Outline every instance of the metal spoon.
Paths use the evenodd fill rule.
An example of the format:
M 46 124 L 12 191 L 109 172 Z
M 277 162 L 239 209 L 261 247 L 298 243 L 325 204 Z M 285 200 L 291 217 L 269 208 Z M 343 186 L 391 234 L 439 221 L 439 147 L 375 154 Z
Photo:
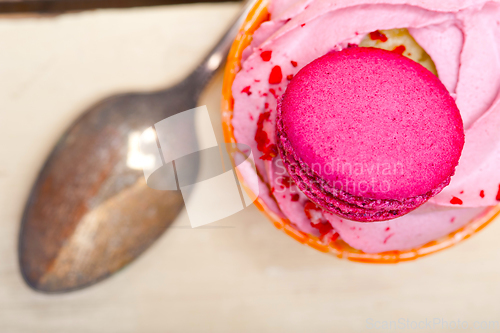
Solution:
M 139 133 L 161 120 L 196 106 L 201 93 L 215 72 L 220 68 L 239 29 L 253 3 L 249 1 L 231 27 L 197 68 L 186 79 L 174 86 L 164 90 L 150 93 L 130 93 L 113 96 L 96 104 L 75 121 L 59 140 L 45 163 L 31 192 L 24 211 L 19 241 L 19 258 L 22 275 L 29 286 L 38 291 L 50 293 L 66 292 L 94 284 L 112 274 L 133 260 L 147 249 L 172 223 L 184 205 L 180 191 L 160 191 L 149 188 L 145 182 L 142 170 L 131 168 L 127 160 L 130 153 L 130 140 Z M 193 166 L 192 175 L 196 176 L 198 166 Z

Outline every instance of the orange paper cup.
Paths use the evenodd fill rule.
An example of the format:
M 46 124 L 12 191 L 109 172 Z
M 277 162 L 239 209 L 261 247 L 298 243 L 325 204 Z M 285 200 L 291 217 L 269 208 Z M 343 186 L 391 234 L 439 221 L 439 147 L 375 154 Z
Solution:
M 271 211 L 261 199 L 257 197 L 255 204 L 274 224 L 278 228 L 301 243 L 306 244 L 320 251 L 353 261 L 369 263 L 394 263 L 412 260 L 431 254 L 452 246 L 468 238 L 482 229 L 496 218 L 500 212 L 500 205 L 488 208 L 465 226 L 446 236 L 414 249 L 403 251 L 391 251 L 379 253 L 365 253 L 350 246 L 339 238 L 327 245 L 323 243 L 316 237 L 305 233 L 297 229 L 289 220 L 281 218 Z M 233 128 L 231 123 L 234 103 L 231 88 L 236 75 L 240 69 L 242 52 L 251 43 L 253 32 L 264 22 L 269 20 L 269 13 L 267 9 L 268 0 L 259 0 L 250 11 L 233 44 L 229 53 L 225 70 L 222 92 L 222 120 L 223 130 L 226 142 L 237 142 L 234 136 Z M 249 188 L 244 184 L 245 190 L 254 197 Z

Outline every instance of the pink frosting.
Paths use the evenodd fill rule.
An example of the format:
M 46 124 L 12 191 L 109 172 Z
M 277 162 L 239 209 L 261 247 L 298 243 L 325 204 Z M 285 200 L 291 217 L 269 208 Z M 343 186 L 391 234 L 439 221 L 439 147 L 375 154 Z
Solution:
M 465 146 L 458 166 L 449 186 L 420 209 L 430 209 L 423 215 L 416 212 L 391 221 L 372 223 L 369 228 L 371 233 L 358 233 L 342 227 L 329 216 L 330 223 L 350 245 L 369 253 L 417 246 L 457 229 L 462 223 L 451 222 L 451 217 L 466 216 L 459 207 L 484 207 L 499 204 L 500 174 L 496 168 L 500 158 L 500 47 L 500 1 L 461 0 L 385 0 L 379 1 L 357 0 L 275 0 L 270 3 L 271 21 L 265 23 L 255 32 L 252 44 L 244 51 L 242 67 L 233 84 L 234 108 L 233 126 L 236 140 L 251 146 L 256 157 L 256 166 L 265 185 L 275 178 L 276 167 L 281 161 L 270 153 L 275 143 L 276 100 L 284 93 L 288 82 L 286 76 L 293 75 L 308 63 L 332 50 L 341 49 L 352 43 L 357 44 L 365 34 L 378 29 L 408 28 L 417 41 L 433 59 L 441 81 L 455 99 L 465 126 Z M 306 232 L 307 222 L 300 213 L 308 199 L 292 201 L 290 195 L 281 198 L 275 197 L 281 212 Z M 261 186 L 260 195 L 270 202 L 269 186 Z M 387 227 L 394 232 L 393 241 L 384 241 Z M 256 133 L 261 139 L 264 132 L 268 140 L 256 142 Z M 269 116 L 259 122 L 260 115 L 269 111 Z M 437 206 L 454 206 L 444 209 L 446 217 Z M 265 154 L 258 150 L 264 148 Z
M 468 223 L 473 218 L 484 210 L 480 207 L 472 208 L 460 208 L 439 206 L 426 203 L 409 214 L 389 221 L 370 223 L 364 223 L 356 222 L 344 219 L 330 213 L 324 213 L 325 216 L 342 238 L 346 242 L 353 247 L 361 250 L 367 253 L 375 253 L 393 250 L 406 250 L 414 248 L 447 235 Z

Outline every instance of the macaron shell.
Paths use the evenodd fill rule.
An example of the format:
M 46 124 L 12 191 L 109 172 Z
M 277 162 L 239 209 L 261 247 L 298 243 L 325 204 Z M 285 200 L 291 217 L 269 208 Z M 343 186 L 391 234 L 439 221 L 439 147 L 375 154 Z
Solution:
M 460 156 L 464 140 L 463 128 L 460 114 L 452 98 L 442 83 L 431 73 L 420 65 L 393 52 L 370 48 L 352 48 L 337 52 L 332 52 L 307 65 L 292 79 L 283 97 L 281 108 L 283 131 L 298 158 L 309 166 L 319 177 L 338 189 L 356 196 L 378 199 L 400 200 L 425 194 L 440 186 L 452 174 Z

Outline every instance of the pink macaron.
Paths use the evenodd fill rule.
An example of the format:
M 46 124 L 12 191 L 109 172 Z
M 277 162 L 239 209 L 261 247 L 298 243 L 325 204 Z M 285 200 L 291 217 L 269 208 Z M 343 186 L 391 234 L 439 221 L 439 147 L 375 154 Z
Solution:
M 464 130 L 460 113 L 452 97 L 438 78 L 419 64 L 394 52 L 371 48 L 355 47 L 329 53 L 313 61 L 300 70 L 290 82 L 278 106 L 277 133 L 279 151 L 287 170 L 300 189 L 315 203 L 324 209 L 348 219 L 358 221 L 382 221 L 402 216 L 421 205 L 448 185 L 458 163 L 464 143 Z

